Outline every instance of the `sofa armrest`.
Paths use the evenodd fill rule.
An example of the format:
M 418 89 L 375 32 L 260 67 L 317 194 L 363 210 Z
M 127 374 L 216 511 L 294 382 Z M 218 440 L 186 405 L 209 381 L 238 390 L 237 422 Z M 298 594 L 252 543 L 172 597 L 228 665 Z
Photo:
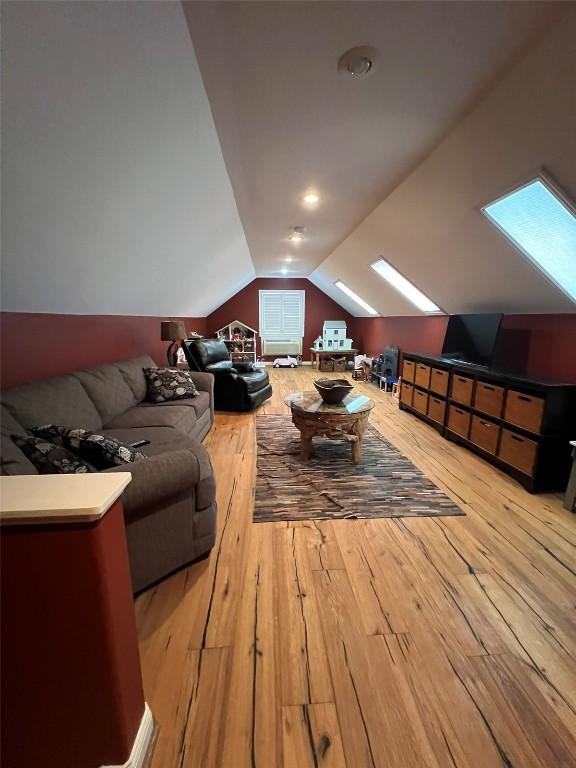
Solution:
M 167 499 L 178 497 L 188 490 L 191 492 L 201 479 L 201 468 L 197 457 L 191 450 L 180 449 L 153 456 L 141 461 L 115 466 L 102 471 L 107 472 L 131 472 L 132 480 L 123 495 L 122 500 L 127 519 L 143 510 L 152 510 L 165 503 Z
M 196 387 L 199 391 L 203 391 L 209 394 L 211 421 L 212 424 L 214 420 L 214 375 L 206 372 L 198 372 L 190 371 L 191 377 Z

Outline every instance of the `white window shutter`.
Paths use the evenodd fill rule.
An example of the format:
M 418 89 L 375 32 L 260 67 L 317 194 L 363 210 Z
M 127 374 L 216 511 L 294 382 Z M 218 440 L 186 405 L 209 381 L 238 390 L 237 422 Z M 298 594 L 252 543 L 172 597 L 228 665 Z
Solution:
M 261 290 L 259 294 L 260 302 L 260 337 L 265 338 L 275 337 L 294 338 L 301 338 L 304 334 L 304 314 L 305 306 L 304 302 L 305 292 L 300 290 L 288 291 Z
M 303 297 L 301 292 L 285 292 L 282 298 L 283 302 L 282 308 L 283 314 L 283 331 L 286 335 L 300 337 L 304 335 L 303 325 L 304 321 L 303 302 Z
M 283 326 L 282 319 L 283 318 L 281 297 L 278 292 L 260 291 L 260 336 L 278 335 L 282 333 Z

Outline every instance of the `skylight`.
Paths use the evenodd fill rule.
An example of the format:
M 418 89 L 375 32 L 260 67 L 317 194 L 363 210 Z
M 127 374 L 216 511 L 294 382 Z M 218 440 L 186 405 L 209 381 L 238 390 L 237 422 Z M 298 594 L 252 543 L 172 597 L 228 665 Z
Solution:
M 377 311 L 371 307 L 368 303 L 361 298 L 344 283 L 339 280 L 335 282 L 336 286 L 346 294 L 355 302 L 371 315 L 378 315 Z
M 515 190 L 483 208 L 483 212 L 494 225 L 551 281 L 574 301 L 576 301 L 576 213 L 569 203 L 565 200 L 542 179 L 538 178 Z
M 386 261 L 382 258 L 370 265 L 376 272 L 398 291 L 409 301 L 421 311 L 425 313 L 440 313 L 443 311 L 436 305 L 415 286 Z

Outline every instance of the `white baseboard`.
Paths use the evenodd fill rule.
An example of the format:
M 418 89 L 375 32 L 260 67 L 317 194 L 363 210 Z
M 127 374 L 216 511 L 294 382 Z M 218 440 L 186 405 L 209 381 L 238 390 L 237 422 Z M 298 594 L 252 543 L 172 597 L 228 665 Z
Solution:
M 154 735 L 154 720 L 150 709 L 147 703 L 145 703 L 145 708 L 138 731 L 135 738 L 131 753 L 127 761 L 121 765 L 113 765 L 102 766 L 102 768 L 144 768 L 145 766 L 149 751 Z

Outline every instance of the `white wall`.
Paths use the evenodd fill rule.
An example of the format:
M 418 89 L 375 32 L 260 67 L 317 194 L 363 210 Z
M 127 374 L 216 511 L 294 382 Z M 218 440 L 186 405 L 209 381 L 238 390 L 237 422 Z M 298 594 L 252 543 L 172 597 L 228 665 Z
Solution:
M 209 106 L 180 2 L 114 2 L 4 2 L 2 10 L 2 134 L 2 308 L 7 311 L 74 313 L 204 316 L 251 279 L 254 271 L 216 135 Z
M 575 305 L 526 261 L 524 257 L 499 234 L 479 211 L 479 207 L 523 180 L 543 165 L 572 198 L 576 200 L 576 11 L 560 22 L 520 63 L 376 209 L 343 241 L 312 275 L 310 279 L 335 298 L 341 293 L 332 284 L 340 278 L 383 315 L 411 315 L 419 313 L 368 267 L 382 254 L 447 312 L 501 311 L 511 313 L 547 313 L 574 312 Z M 365 314 L 356 308 L 354 314 Z

